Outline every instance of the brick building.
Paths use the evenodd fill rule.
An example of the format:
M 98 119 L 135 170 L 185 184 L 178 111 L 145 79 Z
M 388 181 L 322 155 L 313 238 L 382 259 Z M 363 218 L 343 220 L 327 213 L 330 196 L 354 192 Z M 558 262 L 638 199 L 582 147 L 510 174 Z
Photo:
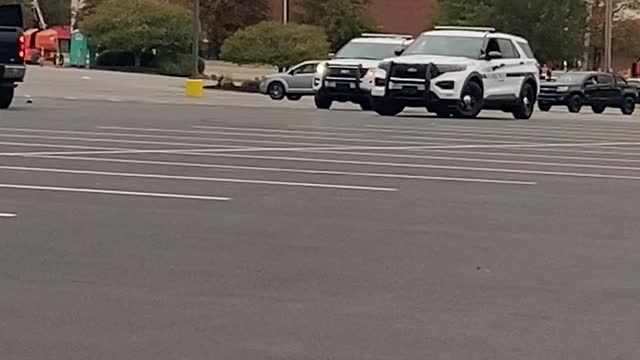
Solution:
M 430 19 L 434 19 L 437 9 L 437 0 L 371 0 L 371 5 L 370 14 L 379 26 L 381 31 L 392 33 L 399 33 L 416 35 L 424 31 L 430 25 Z M 268 0 L 270 3 L 272 16 L 275 21 L 282 21 L 283 13 L 283 0 Z M 297 0 L 289 0 L 292 8 L 291 12 L 295 11 Z

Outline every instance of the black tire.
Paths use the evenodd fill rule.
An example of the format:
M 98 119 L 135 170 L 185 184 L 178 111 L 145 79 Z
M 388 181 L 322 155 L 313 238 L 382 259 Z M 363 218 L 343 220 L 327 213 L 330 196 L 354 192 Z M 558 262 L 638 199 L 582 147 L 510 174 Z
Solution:
M 552 106 L 550 104 L 542 102 L 538 102 L 538 109 L 543 112 L 549 112 Z
M 522 87 L 520 96 L 516 105 L 512 112 L 514 118 L 521 120 L 526 120 L 530 119 L 533 114 L 536 100 L 536 93 L 535 89 L 533 85 L 527 82 Z
M 286 91 L 284 85 L 284 84 L 279 81 L 273 81 L 268 87 L 268 95 L 269 95 L 271 99 L 279 101 L 284 99 L 286 95 Z
M 604 104 L 593 104 L 591 107 L 593 112 L 597 114 L 602 114 L 606 109 L 606 105 Z
M 453 110 L 453 116 L 461 118 L 476 118 L 482 110 L 484 99 L 483 89 L 482 89 L 481 85 L 474 81 L 469 81 L 462 90 L 461 97 L 457 105 Z M 470 96 L 470 102 L 468 103 L 464 101 L 466 96 Z
M 14 88 L 12 87 L 0 87 L 0 109 L 8 109 L 10 106 L 13 100 L 14 94 Z
M 302 97 L 301 95 L 289 94 L 285 97 L 290 101 L 299 101 Z
M 326 110 L 330 109 L 333 102 L 333 99 L 323 91 L 321 90 L 315 95 L 314 99 L 317 109 Z
M 370 99 L 367 99 L 360 102 L 359 103 L 360 106 L 363 111 L 372 111 L 373 109 L 373 107 Z
M 385 101 L 385 99 L 373 98 L 371 102 L 373 110 L 378 114 L 382 116 L 396 116 L 404 110 L 404 106 L 393 102 Z
M 447 110 L 439 110 L 435 112 L 436 116 L 440 118 L 447 118 L 451 117 L 452 114 L 451 111 Z
M 579 113 L 581 109 L 583 104 L 583 100 L 581 95 L 577 94 L 573 94 L 569 99 L 567 106 L 568 111 L 572 113 Z
M 635 110 L 635 106 L 636 102 L 633 96 L 625 96 L 622 103 L 621 110 L 624 115 L 631 115 L 633 114 Z

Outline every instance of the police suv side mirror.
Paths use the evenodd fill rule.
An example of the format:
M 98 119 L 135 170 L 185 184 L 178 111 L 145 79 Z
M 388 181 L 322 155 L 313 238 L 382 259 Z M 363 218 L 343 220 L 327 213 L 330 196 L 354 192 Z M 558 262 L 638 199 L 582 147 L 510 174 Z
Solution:
M 404 47 L 399 47 L 395 49 L 394 52 L 396 56 L 400 56 L 404 53 L 405 49 Z
M 329 60 L 333 60 L 334 59 L 336 54 L 332 52 L 330 53 L 328 53 L 327 57 Z
M 487 60 L 500 59 L 502 58 L 502 56 L 501 52 L 497 51 L 490 51 L 487 56 Z

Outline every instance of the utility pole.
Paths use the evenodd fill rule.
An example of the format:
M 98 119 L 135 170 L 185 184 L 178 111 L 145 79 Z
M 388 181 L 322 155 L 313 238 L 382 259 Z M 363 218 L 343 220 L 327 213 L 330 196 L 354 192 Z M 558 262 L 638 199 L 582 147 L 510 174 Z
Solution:
M 192 40 L 193 60 L 192 77 L 195 78 L 199 76 L 199 53 L 200 31 L 200 0 L 193 0 L 192 23 Z
M 283 0 L 283 24 L 287 24 L 289 21 L 289 0 Z
M 604 71 L 610 71 L 612 67 L 612 29 L 613 23 L 613 0 L 605 0 L 605 10 L 604 33 Z

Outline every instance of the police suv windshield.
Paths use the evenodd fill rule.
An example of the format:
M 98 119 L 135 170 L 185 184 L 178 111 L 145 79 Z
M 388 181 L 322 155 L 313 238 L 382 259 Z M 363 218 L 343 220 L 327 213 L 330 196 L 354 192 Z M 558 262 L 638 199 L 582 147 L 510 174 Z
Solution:
M 483 38 L 479 37 L 447 36 L 433 35 L 422 35 L 405 51 L 403 55 L 429 55 L 444 56 L 465 57 L 475 59 L 480 57 L 483 44 Z
M 379 60 L 395 56 L 395 50 L 400 47 L 400 44 L 373 42 L 356 42 L 352 41 L 339 50 L 335 57 L 337 59 L 356 59 Z

